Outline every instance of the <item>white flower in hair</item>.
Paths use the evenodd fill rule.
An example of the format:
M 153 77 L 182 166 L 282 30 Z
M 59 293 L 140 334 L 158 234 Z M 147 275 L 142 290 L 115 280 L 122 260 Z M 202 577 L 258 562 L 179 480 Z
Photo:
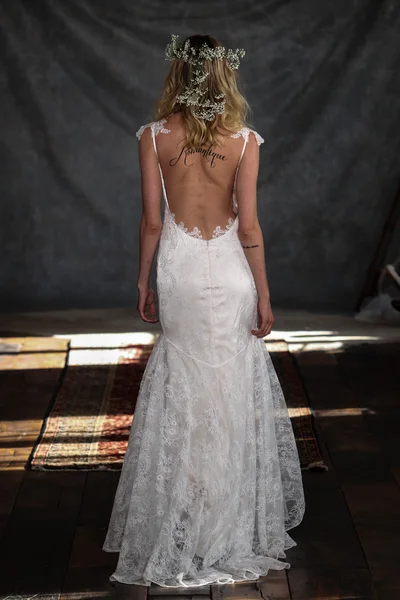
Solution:
M 180 59 L 194 66 L 195 67 L 192 78 L 181 94 L 177 96 L 177 101 L 182 104 L 193 107 L 193 112 L 200 118 L 207 120 L 213 120 L 217 114 L 222 114 L 225 109 L 224 93 L 217 94 L 214 99 L 220 101 L 214 102 L 207 98 L 208 87 L 203 85 L 209 74 L 204 66 L 204 60 L 211 60 L 215 59 L 222 60 L 226 59 L 228 65 L 231 70 L 238 69 L 240 62 L 240 58 L 245 55 L 245 49 L 238 49 L 234 50 L 219 46 L 212 48 L 205 43 L 197 50 L 191 46 L 189 39 L 182 43 L 178 35 L 172 34 L 172 40 L 166 47 L 165 53 L 166 59 L 172 61 Z

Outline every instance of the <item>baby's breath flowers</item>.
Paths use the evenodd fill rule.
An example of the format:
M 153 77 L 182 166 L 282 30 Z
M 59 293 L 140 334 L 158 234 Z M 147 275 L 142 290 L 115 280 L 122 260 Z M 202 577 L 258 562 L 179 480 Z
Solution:
M 223 113 L 225 108 L 224 93 L 216 94 L 214 98 L 217 102 L 212 101 L 208 96 L 208 89 L 207 85 L 203 85 L 209 74 L 204 66 L 204 60 L 211 60 L 215 59 L 222 60 L 226 59 L 228 65 L 230 69 L 234 70 L 239 68 L 240 60 L 245 54 L 245 49 L 225 49 L 222 45 L 212 49 L 205 43 L 197 50 L 191 46 L 189 38 L 185 43 L 181 42 L 178 35 L 172 34 L 172 40 L 166 47 L 165 53 L 166 59 L 171 61 L 180 59 L 194 66 L 193 75 L 189 83 L 184 89 L 181 94 L 177 96 L 177 102 L 193 107 L 193 112 L 200 118 L 207 120 L 213 120 L 217 114 Z

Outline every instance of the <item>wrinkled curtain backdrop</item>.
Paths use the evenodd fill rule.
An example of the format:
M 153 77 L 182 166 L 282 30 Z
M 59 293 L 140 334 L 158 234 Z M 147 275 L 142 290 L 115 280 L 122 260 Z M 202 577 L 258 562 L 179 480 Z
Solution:
M 268 274 L 273 306 L 352 312 L 400 179 L 399 93 L 400 53 L 400 3 L 396 0 L 263 0 L 245 1 L 79 0 L 0 0 L 1 50 L 2 54 L 0 123 L 1 127 L 1 311 L 96 307 L 135 306 L 138 262 L 138 229 L 141 212 L 141 193 L 135 130 L 153 118 L 152 111 L 169 66 L 163 54 L 172 32 L 185 36 L 196 32 L 213 34 L 227 46 L 244 47 L 247 53 L 240 67 L 244 90 L 253 108 L 252 124 L 266 140 L 261 147 L 258 201 L 260 223 L 264 232 Z

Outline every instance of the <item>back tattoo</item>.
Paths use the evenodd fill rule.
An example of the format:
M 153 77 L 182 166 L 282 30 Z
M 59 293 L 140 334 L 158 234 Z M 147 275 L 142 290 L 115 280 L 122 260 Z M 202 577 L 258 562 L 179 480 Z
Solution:
M 183 155 L 184 165 L 187 166 L 192 166 L 192 164 L 188 164 L 187 160 L 190 155 L 195 153 L 199 153 L 205 158 L 207 162 L 210 162 L 210 167 L 213 168 L 216 166 L 215 159 L 226 161 L 227 159 L 225 155 L 216 152 L 211 149 L 214 144 L 210 144 L 209 148 L 205 148 L 199 147 L 193 149 L 189 149 L 185 144 L 181 150 L 180 154 L 169 161 L 170 166 L 175 166 Z

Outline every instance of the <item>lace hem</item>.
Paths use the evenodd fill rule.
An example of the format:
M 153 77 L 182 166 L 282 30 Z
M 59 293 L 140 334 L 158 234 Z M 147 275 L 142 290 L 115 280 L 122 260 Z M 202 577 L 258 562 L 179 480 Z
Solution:
M 191 570 L 195 575 L 181 573 L 167 580 L 163 578 L 151 577 L 135 577 L 128 574 L 120 575 L 114 574 L 108 579 L 112 582 L 117 582 L 125 584 L 132 584 L 149 586 L 154 583 L 163 587 L 179 588 L 186 587 L 196 587 L 213 584 L 221 585 L 249 581 L 255 581 L 267 575 L 270 569 L 275 570 L 289 569 L 292 565 L 288 562 L 282 562 L 272 557 L 255 554 L 252 556 L 221 564 L 217 563 L 209 567 L 201 568 L 202 560 L 200 557 L 194 557 L 193 563 L 197 568 Z M 293 541 L 293 545 L 289 543 L 288 547 L 296 545 Z

